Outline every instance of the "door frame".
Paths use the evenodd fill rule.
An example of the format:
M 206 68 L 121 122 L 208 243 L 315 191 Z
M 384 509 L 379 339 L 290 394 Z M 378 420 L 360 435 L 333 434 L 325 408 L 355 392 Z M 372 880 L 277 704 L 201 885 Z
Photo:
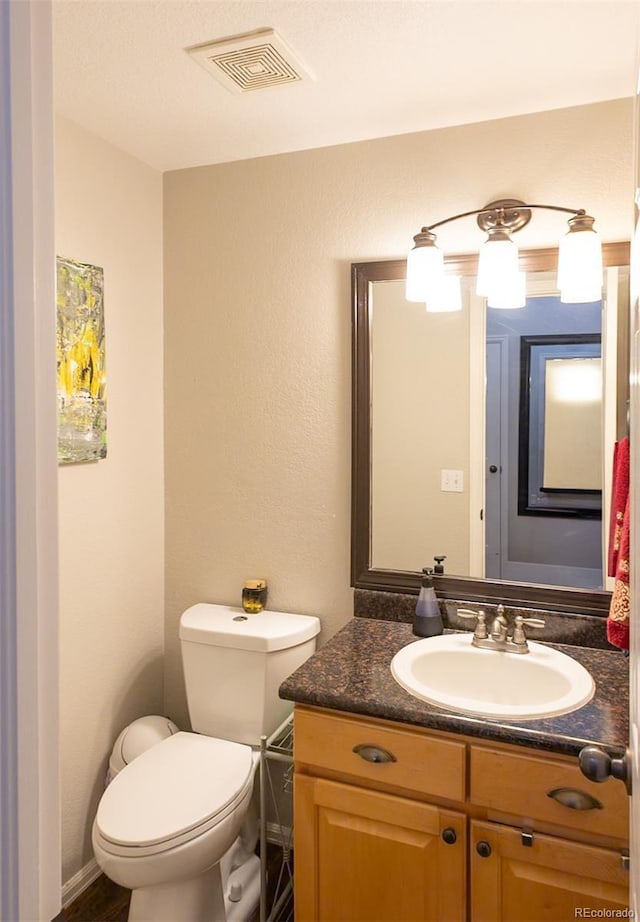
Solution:
M 485 577 L 486 503 L 485 470 L 486 444 L 486 300 L 472 293 L 469 299 L 470 316 L 469 327 L 470 406 L 469 479 L 470 538 L 469 555 L 471 577 Z M 602 350 L 604 372 L 603 413 L 607 421 L 603 429 L 603 499 L 602 522 L 608 522 L 611 498 L 612 472 L 608 459 L 612 458 L 619 418 L 616 409 L 618 382 L 618 311 L 626 307 L 626 299 L 621 303 L 620 267 L 606 267 L 603 299 Z M 543 274 L 527 274 L 527 298 L 558 295 L 554 274 L 548 271 Z M 504 502 L 502 510 L 502 579 L 515 581 L 532 582 L 528 573 L 507 573 L 508 518 L 508 502 Z M 608 530 L 604 526 L 601 530 L 601 553 L 604 589 L 612 590 L 613 580 L 606 575 L 606 547 L 608 539 Z M 485 382 L 482 389 L 472 386 L 477 379 Z M 483 348 L 477 348 L 478 342 L 485 344 Z M 505 470 L 502 482 L 506 484 Z
M 3 833 L 0 839 L 0 917 L 10 919 L 50 919 L 59 912 L 61 865 L 58 719 L 57 486 L 55 384 L 55 257 L 54 232 L 52 63 L 52 12 L 49 0 L 19 3 L 0 0 L 0 161 L 0 259 L 3 271 L 0 292 L 0 580 L 0 817 Z

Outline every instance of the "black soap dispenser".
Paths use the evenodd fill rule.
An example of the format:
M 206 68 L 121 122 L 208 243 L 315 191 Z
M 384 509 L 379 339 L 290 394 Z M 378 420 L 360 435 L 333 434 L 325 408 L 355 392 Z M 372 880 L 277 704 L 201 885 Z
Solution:
M 421 637 L 432 637 L 443 633 L 443 624 L 438 601 L 435 592 L 433 584 L 433 572 L 431 568 L 423 568 L 423 577 L 413 622 L 413 633 Z

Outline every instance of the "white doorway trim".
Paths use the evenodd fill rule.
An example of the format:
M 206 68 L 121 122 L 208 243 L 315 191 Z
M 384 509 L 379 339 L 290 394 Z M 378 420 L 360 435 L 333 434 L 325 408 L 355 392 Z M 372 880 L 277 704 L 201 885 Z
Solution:
M 54 238 L 51 2 L 17 3 L 0 0 L 0 113 L 1 135 L 0 255 L 3 282 L 0 291 L 0 408 L 2 447 L 0 478 L 0 616 L 2 665 L 13 664 L 9 670 L 2 669 L 0 692 L 2 702 L 0 794 L 3 828 L 0 847 L 0 905 L 2 919 L 49 920 L 60 908 L 60 811 L 58 753 L 57 540 L 57 487 L 55 391 L 55 257 Z
M 12 226 L 10 152 L 10 112 L 6 88 L 9 84 L 9 6 L 4 4 L 0 8 L 0 88 L 0 242 L 0 769 L 0 918 L 18 918 L 18 885 L 16 856 L 11 844 L 17 840 L 18 818 L 14 794 L 17 784 L 17 736 L 13 718 L 17 708 L 17 684 L 15 672 L 16 647 L 15 508 L 14 484 L 15 480 L 14 434 L 13 337 L 12 309 L 13 299 L 11 246 Z
M 469 435 L 469 576 L 480 578 L 485 577 L 485 476 L 486 362 L 485 350 L 483 346 L 486 338 L 486 301 L 475 293 L 475 278 L 468 294 L 469 316 L 469 404 L 470 408 Z M 482 382 L 482 387 L 478 387 L 478 382 Z

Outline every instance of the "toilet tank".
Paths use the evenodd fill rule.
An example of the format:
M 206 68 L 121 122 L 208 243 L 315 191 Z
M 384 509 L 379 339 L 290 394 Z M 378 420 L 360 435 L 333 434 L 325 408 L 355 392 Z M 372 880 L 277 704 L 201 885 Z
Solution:
M 257 746 L 262 735 L 270 736 L 291 712 L 292 704 L 278 697 L 279 685 L 314 652 L 320 625 L 318 617 L 265 610 L 249 615 L 241 608 L 199 602 L 185 611 L 181 617 L 179 630 L 188 706 L 192 729 L 198 733 Z

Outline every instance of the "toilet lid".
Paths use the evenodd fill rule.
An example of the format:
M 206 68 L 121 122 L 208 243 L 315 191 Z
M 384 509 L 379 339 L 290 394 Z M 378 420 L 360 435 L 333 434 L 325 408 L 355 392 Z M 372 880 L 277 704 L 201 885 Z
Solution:
M 235 802 L 243 796 L 252 776 L 252 749 L 246 745 L 180 731 L 147 750 L 122 770 L 107 788 L 101 799 L 96 816 L 96 825 L 102 839 L 126 847 L 141 847 L 155 845 L 172 840 L 206 824 L 210 827 L 217 814 L 227 814 Z

